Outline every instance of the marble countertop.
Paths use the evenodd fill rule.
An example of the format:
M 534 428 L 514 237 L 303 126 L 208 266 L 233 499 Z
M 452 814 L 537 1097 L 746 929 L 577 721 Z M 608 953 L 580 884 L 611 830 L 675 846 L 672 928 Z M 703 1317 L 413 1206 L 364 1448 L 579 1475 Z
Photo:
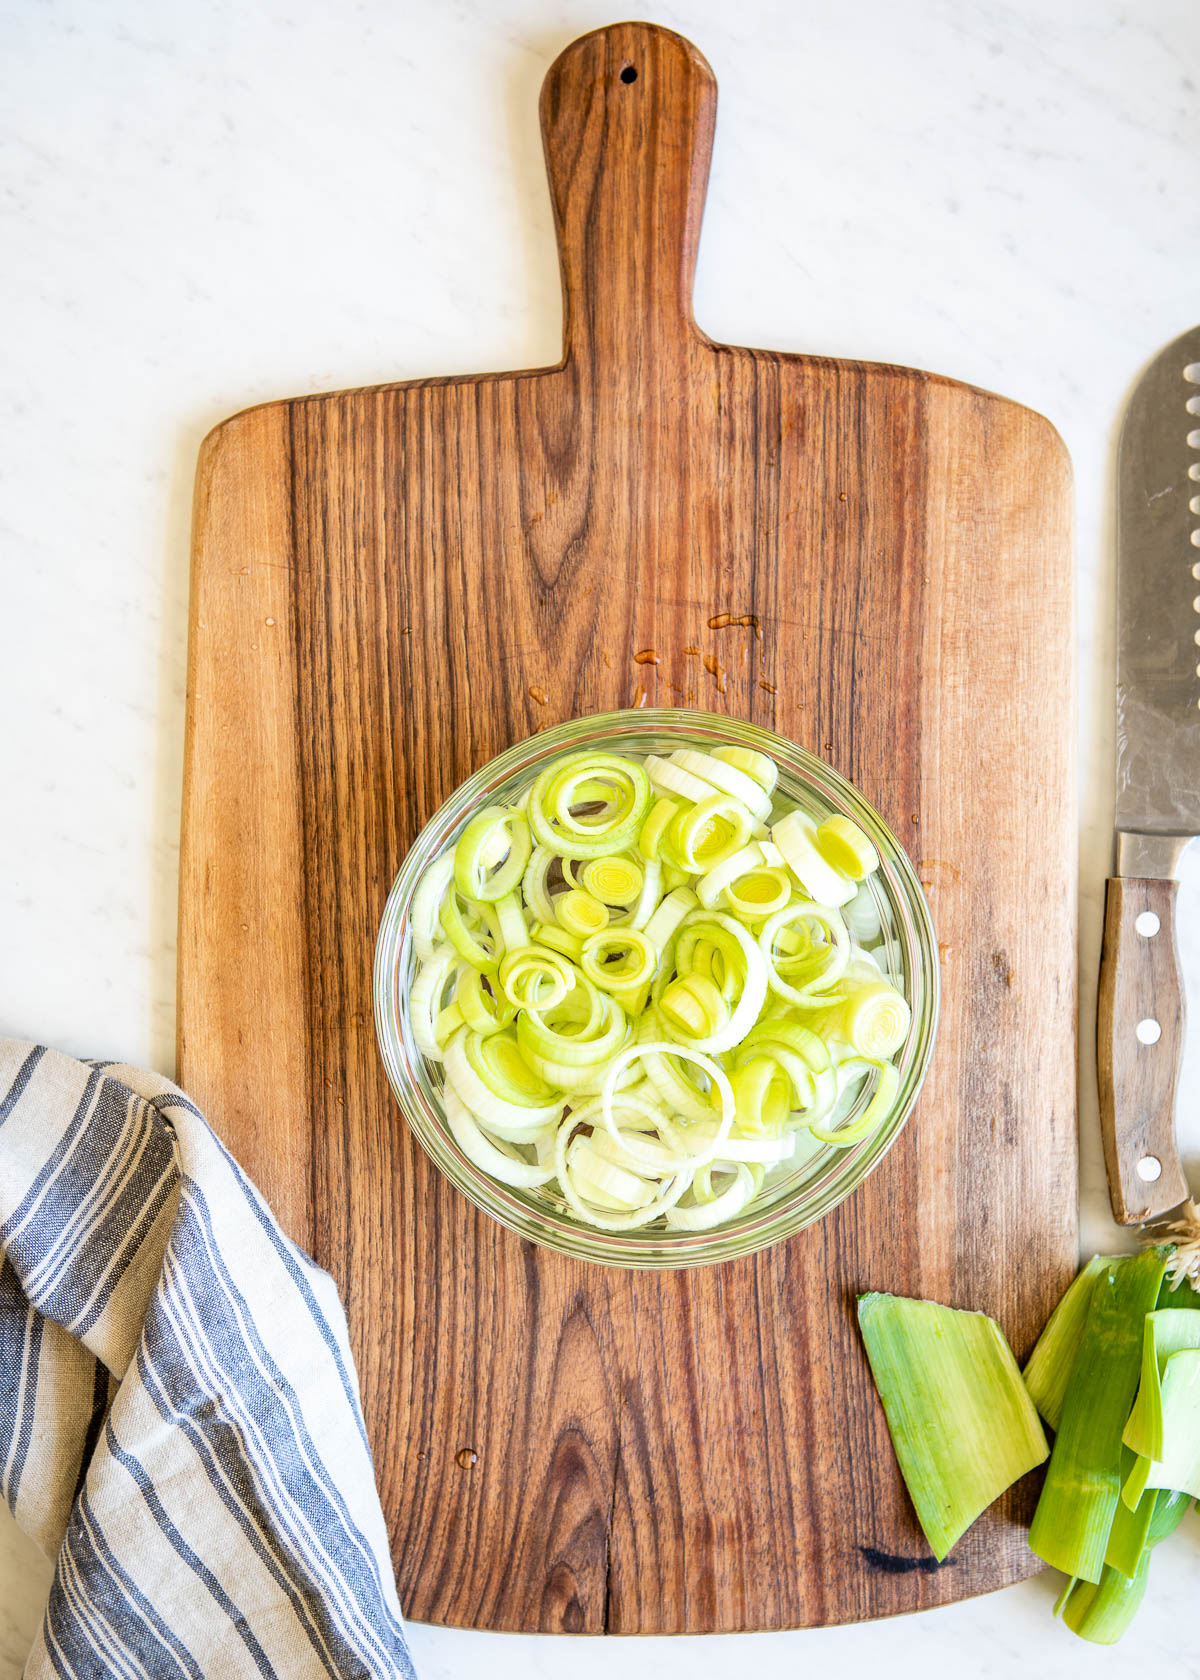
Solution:
M 175 912 L 191 485 L 199 439 L 221 417 L 258 399 L 415 376 L 550 363 L 559 353 L 558 277 L 535 115 L 543 70 L 570 38 L 613 17 L 590 0 L 467 0 L 438 8 L 406 0 L 213 0 L 203 8 L 177 0 L 60 1 L 7 9 L 3 18 L 0 235 L 9 303 L 2 386 L 3 564 L 0 878 L 4 885 L 0 1029 L 89 1053 L 172 1068 Z M 1120 1242 L 1107 1217 L 1090 1057 L 1101 900 L 1110 847 L 1113 673 L 1111 472 L 1118 414 L 1141 365 L 1200 315 L 1200 37 L 1192 0 L 858 0 L 695 1 L 644 10 L 696 40 L 721 83 L 717 143 L 696 287 L 697 319 L 717 339 L 924 366 L 1007 394 L 1048 414 L 1073 452 L 1078 492 L 1083 1239 L 1088 1251 Z M 1136 1636 L 1109 1654 L 1083 1645 L 1050 1620 L 1053 1577 L 903 1621 L 830 1631 L 608 1643 L 412 1628 L 422 1678 L 571 1674 L 705 1678 L 753 1662 L 763 1680 L 834 1662 L 841 1677 L 949 1672 L 1200 1676 L 1200 1656 L 1178 1639 L 1194 1621 L 1200 1526 L 1195 1517 L 1158 1555 Z M 18 1673 L 51 1573 L 0 1510 L 0 1680 Z M 1185 863 L 1181 943 L 1192 997 L 1200 997 L 1200 856 Z M 1200 1181 L 1200 1028 L 1190 1036 L 1182 1125 L 1193 1184 Z

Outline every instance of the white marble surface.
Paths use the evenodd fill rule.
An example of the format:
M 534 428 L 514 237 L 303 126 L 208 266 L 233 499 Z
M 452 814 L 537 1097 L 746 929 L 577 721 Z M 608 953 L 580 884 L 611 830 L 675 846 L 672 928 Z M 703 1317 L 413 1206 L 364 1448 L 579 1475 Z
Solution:
M 1 1030 L 45 1038 L 67 1049 L 172 1066 L 176 870 L 191 475 L 199 438 L 225 413 L 269 397 L 411 376 L 551 362 L 559 350 L 558 284 L 534 109 L 543 69 L 569 39 L 621 11 L 593 0 L 356 0 L 207 0 L 46 0 L 0 8 L 1 249 L 5 284 L 0 651 Z M 1049 414 L 1073 451 L 1078 491 L 1083 1022 L 1089 1034 L 1111 813 L 1111 460 L 1118 410 L 1143 361 L 1200 315 L 1200 25 L 1192 0 L 797 0 L 646 6 L 699 43 L 719 75 L 722 108 L 696 291 L 698 319 L 716 338 L 921 365 L 1006 393 Z M 833 1663 L 842 1677 L 946 1672 L 1200 1676 L 1194 1632 L 1200 1521 L 1160 1552 L 1136 1638 L 1109 1654 L 1079 1644 L 1050 1620 L 1051 1578 L 902 1622 L 823 1632 L 664 1641 L 566 1642 L 413 1628 L 423 1680 L 542 1675 L 718 1676 L 752 1662 L 763 1680 Z M 17 1675 L 49 1574 L 0 1513 L 0 1680 Z M 1083 1056 L 1083 1231 L 1088 1247 L 1109 1244 L 1090 1060 Z M 1200 857 L 1180 895 L 1192 996 L 1200 998 Z M 1192 1076 L 1182 1106 L 1193 1181 L 1200 1184 L 1200 1118 Z

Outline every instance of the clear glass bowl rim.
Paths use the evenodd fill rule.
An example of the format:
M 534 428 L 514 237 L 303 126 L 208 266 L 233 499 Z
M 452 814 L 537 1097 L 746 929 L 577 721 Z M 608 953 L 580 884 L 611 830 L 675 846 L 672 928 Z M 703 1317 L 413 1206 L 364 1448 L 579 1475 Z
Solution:
M 927 1072 L 936 1033 L 939 1004 L 939 954 L 928 906 L 913 864 L 880 815 L 847 779 L 807 750 L 763 727 L 722 715 L 681 708 L 640 708 L 573 718 L 551 726 L 503 751 L 462 782 L 426 823 L 405 856 L 391 888 L 381 920 L 374 961 L 374 1011 L 377 1040 L 390 1087 L 410 1129 L 432 1161 L 473 1204 L 522 1237 L 578 1259 L 622 1267 L 665 1270 L 718 1262 L 754 1253 L 817 1222 L 854 1191 L 883 1159 L 911 1114 Z M 515 775 L 528 776 L 542 761 L 568 750 L 650 751 L 638 741 L 661 735 L 686 737 L 689 744 L 742 746 L 768 753 L 788 776 L 801 780 L 821 803 L 852 818 L 870 835 L 881 857 L 875 883 L 887 897 L 904 960 L 914 1024 L 900 1061 L 901 1079 L 890 1115 L 873 1135 L 843 1152 L 820 1179 L 761 1209 L 751 1208 L 729 1223 L 709 1232 L 604 1232 L 588 1227 L 492 1180 L 463 1155 L 444 1123 L 437 1091 L 409 1035 L 398 977 L 405 948 L 412 897 L 427 865 L 449 844 L 473 808 L 490 800 L 499 785 Z

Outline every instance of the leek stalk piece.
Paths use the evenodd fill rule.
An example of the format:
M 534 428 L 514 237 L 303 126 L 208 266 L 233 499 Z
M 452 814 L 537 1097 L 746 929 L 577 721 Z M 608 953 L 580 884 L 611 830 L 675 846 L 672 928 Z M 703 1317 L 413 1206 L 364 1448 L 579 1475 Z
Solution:
M 1109 1645 L 1117 1643 L 1130 1625 L 1142 1603 L 1147 1585 L 1150 1556 L 1148 1549 L 1142 1553 L 1134 1575 L 1130 1577 L 1107 1565 L 1103 1568 L 1099 1584 L 1076 1579 L 1064 1601 L 1061 1614 L 1065 1625 L 1082 1638 L 1096 1644 Z
M 1131 1576 L 1110 1565 L 1105 1566 L 1098 1585 L 1081 1580 L 1069 1582 L 1056 1607 L 1068 1627 L 1082 1638 L 1098 1644 L 1114 1644 L 1120 1639 L 1132 1621 L 1144 1597 L 1152 1548 L 1177 1528 L 1190 1501 L 1187 1495 L 1159 1491 L 1155 1496 L 1145 1542 Z
M 1178 1526 L 1190 1502 L 1190 1494 L 1172 1490 L 1147 1488 L 1133 1510 L 1123 1501 L 1119 1504 L 1110 1534 L 1105 1563 L 1132 1577 L 1147 1546 L 1156 1544 Z M 1127 1473 L 1135 1458 L 1126 1447 L 1123 1453 L 1123 1464 Z
M 1084 1581 L 1099 1584 L 1104 1570 L 1106 1549 L 1121 1490 L 1121 1436 L 1137 1391 L 1141 1359 L 1144 1317 L 1155 1305 L 1170 1250 L 1155 1247 L 1125 1261 L 1109 1261 L 1095 1278 L 1088 1313 L 1063 1405 L 1054 1450 L 1028 1538 L 1032 1550 L 1051 1565 Z
M 1131 1495 L 1140 1500 L 1147 1489 L 1166 1489 L 1200 1498 L 1200 1348 L 1193 1347 L 1171 1354 L 1166 1360 L 1161 1383 L 1161 1451 L 1155 1458 L 1140 1456 L 1126 1483 L 1126 1501 Z
M 1123 1433 L 1124 1443 L 1137 1454 L 1153 1459 L 1162 1458 L 1163 1442 L 1162 1379 L 1168 1359 L 1176 1353 L 1188 1349 L 1200 1349 L 1200 1314 L 1181 1308 L 1170 1307 L 1147 1314 L 1144 1325 L 1141 1377 L 1137 1398 Z
M 1145 1548 L 1158 1497 L 1158 1490 L 1148 1490 L 1132 1505 L 1123 1497 L 1118 1504 L 1110 1531 L 1105 1559 L 1107 1565 L 1130 1577 L 1135 1575 Z M 1123 1493 L 1129 1476 L 1138 1461 L 1137 1455 L 1124 1445 L 1121 1456 L 1121 1474 Z
M 1032 1352 L 1023 1372 L 1025 1384 L 1040 1414 L 1053 1429 L 1058 1428 L 1065 1396 L 1086 1320 L 1096 1277 L 1112 1262 L 1108 1257 L 1095 1256 L 1077 1275 L 1060 1300 Z
M 1049 1455 L 1045 1435 L 1000 1326 L 982 1313 L 955 1310 L 927 1301 L 871 1292 L 859 1298 L 858 1319 L 898 1460 L 921 1525 L 936 1557 L 942 1561 L 960 1536 L 1003 1491 Z

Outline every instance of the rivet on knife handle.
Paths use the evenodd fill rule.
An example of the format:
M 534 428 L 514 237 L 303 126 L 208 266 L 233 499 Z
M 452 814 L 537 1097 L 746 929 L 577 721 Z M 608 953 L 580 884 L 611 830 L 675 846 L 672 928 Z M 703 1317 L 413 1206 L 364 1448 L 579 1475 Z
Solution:
M 1169 879 L 1112 878 L 1108 880 L 1099 987 L 1098 1034 L 1098 1075 L 1102 1132 L 1113 1213 L 1119 1224 L 1140 1223 L 1160 1217 L 1184 1201 L 1188 1194 L 1175 1137 L 1175 1099 L 1184 1039 L 1184 1000 L 1175 941 L 1174 920 L 1177 883 Z

